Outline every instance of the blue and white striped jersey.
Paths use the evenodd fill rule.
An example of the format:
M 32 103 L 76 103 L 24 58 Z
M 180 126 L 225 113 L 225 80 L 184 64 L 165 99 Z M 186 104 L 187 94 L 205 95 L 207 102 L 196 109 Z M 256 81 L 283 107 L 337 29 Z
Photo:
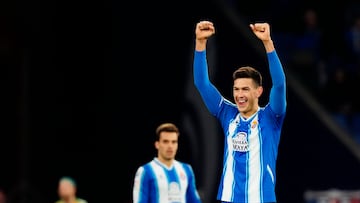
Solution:
M 133 203 L 202 203 L 196 187 L 195 178 L 193 170 L 189 164 L 174 160 L 173 164 L 170 168 L 163 164 L 155 157 L 153 160 L 138 168 L 135 176 L 133 190 Z
M 206 50 L 202 51 L 195 51 L 194 58 L 194 82 L 207 108 L 219 121 L 223 130 L 224 136 L 223 168 L 221 178 L 218 189 L 217 199 L 224 202 L 249 203 L 255 203 L 276 202 L 275 188 L 276 178 L 276 162 L 281 131 L 286 112 L 286 91 L 285 76 L 283 69 L 276 52 L 274 51 L 267 54 L 272 81 L 273 85 L 270 91 L 270 97 L 269 102 L 265 107 L 260 107 L 256 113 L 247 119 L 241 117 L 236 105 L 223 97 L 213 84 L 209 80 L 206 56 Z

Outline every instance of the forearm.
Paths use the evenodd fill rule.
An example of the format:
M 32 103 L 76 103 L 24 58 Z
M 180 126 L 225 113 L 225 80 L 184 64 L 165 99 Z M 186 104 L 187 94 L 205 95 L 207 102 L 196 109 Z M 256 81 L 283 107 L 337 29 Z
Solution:
M 202 51 L 195 51 L 194 54 L 193 70 L 194 82 L 195 86 L 200 94 L 205 104 L 211 113 L 214 114 L 217 112 L 218 105 L 220 102 L 222 97 L 220 93 L 216 88 L 210 81 L 209 76 L 207 63 L 206 58 L 206 50 Z
M 195 50 L 198 51 L 204 51 L 206 48 L 207 39 L 196 39 L 195 46 Z
M 266 53 L 269 53 L 275 50 L 275 48 L 272 40 L 270 39 L 271 40 L 266 40 L 262 41 L 266 51 Z
M 271 53 L 267 53 L 269 66 L 270 70 L 270 73 L 273 85 L 270 92 L 270 105 L 274 112 L 280 114 L 284 112 L 285 112 L 286 104 L 286 80 L 284 70 L 275 50 L 274 49 Z
M 270 75 L 271 75 L 272 84 L 275 86 L 279 85 L 283 85 L 285 82 L 285 74 L 283 68 L 283 67 L 275 49 L 273 49 L 273 51 L 267 53 L 268 62 L 269 66 Z

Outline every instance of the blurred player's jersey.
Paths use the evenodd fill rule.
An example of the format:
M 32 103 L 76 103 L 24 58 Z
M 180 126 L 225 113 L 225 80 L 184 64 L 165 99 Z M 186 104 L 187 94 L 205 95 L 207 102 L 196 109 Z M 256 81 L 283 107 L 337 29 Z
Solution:
M 195 180 L 193 171 L 190 165 L 188 164 L 177 161 L 176 160 L 170 168 L 160 162 L 156 157 L 153 160 L 146 164 L 138 168 L 135 176 L 133 192 L 133 202 L 136 203 L 200 203 L 201 201 L 195 186 Z

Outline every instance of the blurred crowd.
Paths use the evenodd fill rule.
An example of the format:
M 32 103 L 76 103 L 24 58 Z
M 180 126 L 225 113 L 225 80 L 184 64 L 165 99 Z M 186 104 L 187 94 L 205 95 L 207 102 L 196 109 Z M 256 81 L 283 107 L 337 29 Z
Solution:
M 279 51 L 284 58 L 287 68 L 291 69 L 307 87 L 314 96 L 347 132 L 354 136 L 354 140 L 360 143 L 360 100 L 357 94 L 357 81 L 360 81 L 360 3 L 353 2 L 348 4 L 341 9 L 332 17 L 327 14 L 326 15 L 315 8 L 311 7 L 304 8 L 301 14 L 302 17 L 295 27 L 298 28 L 287 31 L 276 32 L 276 43 L 279 43 Z

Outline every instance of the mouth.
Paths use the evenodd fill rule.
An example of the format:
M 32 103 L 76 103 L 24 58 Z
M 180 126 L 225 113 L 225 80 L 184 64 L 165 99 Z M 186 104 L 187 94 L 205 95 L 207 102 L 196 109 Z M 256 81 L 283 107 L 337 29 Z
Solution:
M 249 100 L 242 98 L 238 98 L 237 100 L 237 104 L 240 106 L 244 106 L 247 102 Z

